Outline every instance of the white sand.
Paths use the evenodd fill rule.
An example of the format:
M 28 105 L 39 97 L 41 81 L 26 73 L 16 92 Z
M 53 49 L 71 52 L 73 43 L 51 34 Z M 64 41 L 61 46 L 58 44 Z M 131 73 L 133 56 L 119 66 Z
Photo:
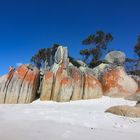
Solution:
M 0 105 L 0 140 L 106 140 L 104 139 L 111 140 L 116 140 L 120 139 L 127 140 L 140 140 L 140 119 L 123 117 L 103 112 L 111 106 L 116 105 L 121 105 L 125 104 L 134 106 L 135 102 L 123 100 L 124 99 L 115 99 L 107 97 L 104 97 L 100 99 L 81 101 L 76 101 L 68 103 L 45 102 L 35 101 L 34 103 L 27 105 Z

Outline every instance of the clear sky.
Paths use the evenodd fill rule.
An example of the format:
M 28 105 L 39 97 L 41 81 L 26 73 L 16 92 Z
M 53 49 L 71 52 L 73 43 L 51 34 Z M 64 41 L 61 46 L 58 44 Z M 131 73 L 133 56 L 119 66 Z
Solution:
M 63 45 L 68 46 L 70 54 L 75 58 L 79 58 L 79 50 L 85 47 L 80 43 L 84 38 L 98 30 L 102 30 L 106 32 L 110 32 L 114 36 L 114 40 L 109 47 L 115 49 L 124 51 L 129 57 L 134 57 L 133 48 L 137 37 L 140 33 L 140 0 L 0 0 L 0 75 L 7 72 L 8 66 L 12 65 L 14 66 L 18 63 L 28 63 L 32 55 L 40 48 L 49 47 L 55 43 L 59 43 Z

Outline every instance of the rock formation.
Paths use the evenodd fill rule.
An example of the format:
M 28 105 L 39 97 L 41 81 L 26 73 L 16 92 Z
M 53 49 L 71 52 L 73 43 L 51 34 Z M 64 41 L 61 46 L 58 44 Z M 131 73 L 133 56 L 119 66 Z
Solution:
M 94 74 L 94 73 L 89 72 L 89 70 L 84 67 L 83 70 L 80 69 L 69 63 L 68 54 L 67 48 L 64 48 L 60 46 L 57 51 L 55 55 L 55 62 L 50 71 L 45 73 L 43 80 L 43 83 L 41 95 L 41 100 L 45 99 L 42 97 L 46 97 L 49 96 L 51 100 L 57 101 L 60 102 L 64 102 L 72 100 L 88 99 L 92 99 L 101 97 L 103 93 L 102 92 L 102 86 L 101 84 Z M 49 77 L 49 75 L 51 72 L 53 76 L 54 74 L 53 83 L 51 78 L 46 79 L 45 77 Z M 49 87 L 49 93 L 47 92 L 48 88 L 48 84 L 51 89 Z
M 135 93 L 139 91 L 138 86 L 139 82 L 133 77 L 128 75 L 125 71 L 123 64 L 125 61 L 125 53 L 118 51 L 113 51 L 109 53 L 105 56 L 105 60 L 98 66 L 92 69 L 87 66 L 83 61 L 77 60 L 79 67 L 74 66 L 70 61 L 69 63 L 68 51 L 67 47 L 59 46 L 56 51 L 54 55 L 49 58 L 51 58 L 50 62 L 46 62 L 46 68 L 39 71 L 38 69 L 29 65 L 22 65 L 15 70 L 11 66 L 8 74 L 0 77 L 0 103 L 29 103 L 33 101 L 36 97 L 36 93 L 40 92 L 40 100 L 51 100 L 59 102 L 66 102 L 72 100 L 90 99 L 99 98 L 103 95 L 114 97 L 122 97 L 130 95 Z
M 104 94 L 105 95 L 116 97 L 122 97 L 127 96 L 133 94 L 137 91 L 138 87 L 138 84 L 126 73 L 124 68 L 122 66 L 118 66 L 118 67 L 113 68 L 110 70 L 104 73 L 102 77 L 102 82 Z
M 39 70 L 36 68 L 32 69 L 34 70 L 29 69 L 26 65 L 21 65 L 21 66 L 16 69 L 17 70 L 11 69 L 10 69 L 9 73 L 6 75 L 2 77 L 0 77 L 0 103 L 16 104 L 19 103 L 29 103 L 35 100 L 36 92 L 39 82 Z
M 51 100 L 51 96 L 53 83 L 53 73 L 49 71 L 47 71 L 44 76 L 41 90 L 41 94 L 40 99 L 43 100 Z

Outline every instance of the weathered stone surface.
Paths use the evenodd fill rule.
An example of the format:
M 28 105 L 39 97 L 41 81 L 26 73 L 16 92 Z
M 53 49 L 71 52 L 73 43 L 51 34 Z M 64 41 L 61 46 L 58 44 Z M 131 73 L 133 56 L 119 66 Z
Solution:
M 20 103 L 28 103 L 32 102 L 35 98 L 35 94 L 37 89 L 38 83 L 39 74 L 39 70 L 35 68 L 32 70 L 31 70 L 25 65 L 21 65 L 21 66 L 17 68 L 18 69 L 14 71 L 14 69 L 9 71 L 8 75 L 4 76 L 5 77 L 0 77 L 0 102 L 3 103 L 13 104 Z
M 39 70 L 36 68 L 35 68 L 32 70 L 29 69 L 22 84 L 22 85 L 18 101 L 18 103 L 22 104 L 20 103 L 30 103 L 35 99 L 35 95 L 37 90 L 39 79 Z
M 7 77 L 7 75 L 3 75 L 5 76 L 0 77 L 0 104 L 3 104 L 5 102 L 5 98 L 6 90 L 5 90 L 7 86 L 8 81 L 9 81 Z
M 86 67 L 87 66 L 86 63 L 82 62 L 84 61 L 78 60 L 77 59 L 77 63 L 81 66 Z
M 62 46 L 59 46 L 55 54 L 55 63 L 60 64 L 62 63 L 64 56 L 64 51 Z
M 115 106 L 111 107 L 104 112 L 107 112 L 112 113 L 116 115 L 124 116 L 129 117 L 136 117 L 134 118 L 140 117 L 140 108 L 138 107 L 134 107 L 125 105 L 121 105 L 119 106 Z
M 100 65 L 94 68 L 92 69 L 94 70 L 92 70 L 97 79 L 101 80 L 103 74 L 111 69 L 112 69 L 112 65 L 108 64 L 101 63 Z
M 83 73 L 84 81 L 84 88 L 83 99 L 92 99 L 102 97 L 103 93 L 102 90 L 102 86 L 100 82 L 97 78 L 93 70 L 93 69 L 88 68 L 84 67 L 80 67 L 80 69 Z
M 140 93 L 135 93 L 131 95 L 126 97 L 125 99 L 127 100 L 136 101 L 140 101 Z
M 8 74 L 1 77 L 0 78 L 0 103 L 5 103 L 7 91 L 7 89 L 12 78 L 14 73 L 14 69 L 10 69 Z
M 57 71 L 55 76 L 53 77 L 55 77 L 54 80 L 53 88 L 52 93 L 51 99 L 55 101 L 57 101 L 58 96 L 60 89 L 61 85 L 60 87 L 61 83 L 61 80 L 65 77 L 67 77 L 67 71 L 62 68 L 64 67 L 60 67 Z
M 112 69 L 104 73 L 102 77 L 102 82 L 104 95 L 106 95 L 116 97 L 120 97 L 127 96 L 133 94 L 137 91 L 138 87 L 137 83 L 129 76 L 128 76 L 123 67 L 118 67 L 113 69 Z
M 61 85 L 59 93 L 57 99 L 58 102 L 66 102 L 70 101 L 72 94 L 73 88 L 72 83 L 72 79 L 68 77 L 64 77 L 61 81 L 60 85 Z
M 126 56 L 123 52 L 119 51 L 113 51 L 109 52 L 105 57 L 105 60 L 107 63 L 119 65 L 123 65 L 125 61 Z
M 63 50 L 64 54 L 63 55 L 63 59 L 64 69 L 67 69 L 68 65 L 68 51 L 67 47 L 64 47 Z
M 96 77 L 90 74 L 86 73 L 84 75 L 84 94 L 83 92 L 84 96 L 83 94 L 83 99 L 92 99 L 101 97 L 103 93 L 102 92 L 102 87 L 100 83 L 96 78 Z
M 69 74 L 71 77 L 72 78 L 73 92 L 71 100 L 78 100 L 82 99 L 83 95 L 84 77 L 82 72 L 77 68 L 73 66 L 70 66 L 68 70 L 69 70 Z
M 56 74 L 56 73 L 58 70 L 60 66 L 59 64 L 54 63 L 50 70 L 52 73 Z
M 54 57 L 54 53 L 50 58 L 50 61 L 48 65 L 46 64 L 47 68 L 40 71 L 29 64 L 25 65 L 22 65 L 15 70 L 11 66 L 7 75 L 0 77 L 0 103 L 29 103 L 33 101 L 36 96 L 36 92 L 41 93 L 40 98 L 42 100 L 52 100 L 60 102 L 68 101 L 72 100 L 89 99 L 100 98 L 103 94 L 108 96 L 117 97 L 122 97 L 134 94 L 131 100 L 135 100 L 139 101 L 139 95 L 135 96 L 134 92 L 140 93 L 140 88 L 138 88 L 138 84 L 140 87 L 140 78 L 138 77 L 130 76 L 127 74 L 122 66 L 125 60 L 125 54 L 121 52 L 117 51 L 113 51 L 106 55 L 105 61 L 101 64 L 93 69 L 89 68 L 81 61 L 77 61 L 81 66 L 78 68 L 69 62 L 68 53 L 67 47 L 59 46 Z M 39 80 L 41 85 L 38 87 Z
M 47 71 L 44 76 L 43 79 L 42 84 L 42 88 L 41 93 L 40 100 L 50 100 L 51 98 L 52 91 L 53 81 L 53 73 L 49 71 Z
M 12 78 L 7 88 L 6 98 L 5 103 L 10 103 L 8 104 L 13 103 L 15 103 L 15 105 L 18 101 L 18 99 L 20 95 L 19 95 L 21 90 L 22 84 L 26 75 L 28 71 L 28 69 L 25 65 L 21 65 L 14 73 Z

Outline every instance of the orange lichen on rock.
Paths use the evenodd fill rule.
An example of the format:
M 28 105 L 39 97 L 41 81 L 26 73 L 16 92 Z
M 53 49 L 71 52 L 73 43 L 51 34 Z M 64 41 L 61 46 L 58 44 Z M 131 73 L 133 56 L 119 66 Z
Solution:
M 138 84 L 137 86 L 137 84 L 132 78 L 128 76 L 124 69 L 125 68 L 120 67 L 119 68 L 110 70 L 105 73 L 104 74 L 102 78 L 102 82 L 104 94 L 107 95 L 116 97 L 119 96 L 127 96 L 136 92 Z
M 94 75 L 89 74 L 85 74 L 84 89 L 83 99 L 91 99 L 98 98 L 102 96 L 102 88 L 101 84 L 98 79 L 95 78 Z
M 16 69 L 16 73 L 19 77 L 22 81 L 24 79 L 26 74 L 27 74 L 28 70 L 28 68 L 24 65 L 22 65 Z
M 72 70 L 71 68 L 70 74 L 71 72 L 71 77 L 72 77 L 74 81 L 79 81 L 81 79 L 81 75 L 79 71 L 75 68 L 73 68 Z
M 42 101 L 46 100 L 50 100 L 51 98 L 53 83 L 53 73 L 49 71 L 47 71 L 44 76 L 42 82 L 42 87 L 41 85 L 42 89 L 41 87 L 41 93 L 40 100 L 44 100 Z
M 61 81 L 61 85 L 68 85 L 72 84 L 72 82 L 70 78 L 68 77 L 64 77 Z
M 48 70 L 45 74 L 45 80 L 47 80 L 53 77 L 53 73 L 49 71 Z
M 99 79 L 98 81 L 94 76 L 90 74 L 86 74 L 85 77 L 85 86 L 89 87 L 87 88 L 92 88 L 96 87 L 97 85 L 101 86 L 100 81 L 99 83 Z M 93 89 L 93 90 L 94 90 L 95 89 Z
M 77 68 L 73 66 L 71 66 L 71 68 L 70 66 L 68 70 L 69 72 L 69 76 L 71 77 L 72 81 L 73 88 L 73 92 L 71 100 L 78 100 L 82 99 L 83 93 L 83 82 L 84 84 L 83 79 L 84 79 L 83 76 L 82 72 Z
M 118 87 L 119 86 L 117 82 L 119 78 L 119 71 L 115 69 L 114 69 L 112 70 L 111 70 L 105 73 L 102 78 L 103 78 L 103 89 L 105 92 L 109 90 L 111 88 Z

